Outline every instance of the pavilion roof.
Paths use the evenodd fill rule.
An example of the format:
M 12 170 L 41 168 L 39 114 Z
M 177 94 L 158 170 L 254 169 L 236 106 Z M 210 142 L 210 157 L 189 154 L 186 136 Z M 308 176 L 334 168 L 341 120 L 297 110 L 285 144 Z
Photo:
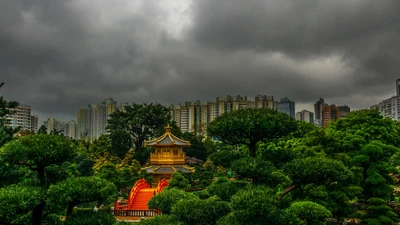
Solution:
M 168 126 L 165 128 L 166 132 L 161 136 L 155 139 L 149 141 L 145 141 L 145 146 L 170 146 L 172 145 L 186 147 L 190 146 L 190 142 L 178 138 L 171 133 L 171 128 L 168 123 Z
M 192 173 L 196 170 L 192 167 L 191 167 L 184 165 L 154 165 L 144 168 L 143 169 L 147 172 L 152 174 L 157 173 L 167 174 L 171 173 L 171 174 L 178 171 L 185 173 Z

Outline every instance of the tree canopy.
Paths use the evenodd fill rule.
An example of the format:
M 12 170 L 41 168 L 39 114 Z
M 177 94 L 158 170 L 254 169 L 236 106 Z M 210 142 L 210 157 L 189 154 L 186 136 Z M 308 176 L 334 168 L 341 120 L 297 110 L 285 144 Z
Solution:
M 208 125 L 208 134 L 227 144 L 234 145 L 238 145 L 242 144 L 248 146 L 251 158 L 256 156 L 257 144 L 261 141 L 267 142 L 288 135 L 296 130 L 297 126 L 297 122 L 287 114 L 268 109 L 260 108 L 255 109 L 251 108 L 252 109 L 242 109 L 226 113 L 218 117 Z
M 12 113 L 12 109 L 17 107 L 19 104 L 18 102 L 5 100 L 3 96 L 0 96 L 0 147 L 2 146 L 13 138 L 13 134 L 17 131 L 12 128 L 13 127 L 6 126 L 8 122 L 5 118 L 5 116 L 10 114 Z M 4 83 L 1 83 L 0 90 Z
M 96 177 L 77 177 L 75 178 L 69 178 L 55 185 L 51 185 L 48 191 L 48 199 L 52 204 L 56 204 L 60 206 L 67 206 L 67 217 L 72 213 L 73 207 L 81 203 L 97 201 L 102 201 L 113 195 L 115 195 L 117 190 L 114 184 L 104 179 Z
M 152 138 L 157 130 L 162 129 L 170 120 L 170 116 L 168 108 L 158 103 L 152 104 L 154 103 L 146 104 L 148 103 L 140 104 L 133 103 L 130 105 L 125 105 L 122 111 L 118 110 L 111 115 L 108 121 L 107 129 L 110 133 L 111 137 L 114 137 L 113 132 L 119 132 L 124 131 L 128 133 L 136 148 L 143 146 L 145 140 Z

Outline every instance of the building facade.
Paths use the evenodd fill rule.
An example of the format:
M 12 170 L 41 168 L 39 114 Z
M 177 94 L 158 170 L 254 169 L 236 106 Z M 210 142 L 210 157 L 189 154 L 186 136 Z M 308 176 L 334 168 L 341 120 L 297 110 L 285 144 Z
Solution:
M 340 118 L 340 114 L 339 109 L 336 105 L 331 105 L 329 106 L 325 106 L 322 111 L 323 115 L 323 127 L 327 126 L 329 122 L 334 121 L 335 121 Z
M 343 118 L 347 117 L 347 116 L 351 111 L 349 106 L 345 105 L 341 106 L 338 106 L 339 112 L 339 118 Z
M 64 132 L 64 126 L 61 121 L 58 120 L 54 118 L 48 118 L 47 121 L 44 121 L 44 125 L 47 129 L 48 134 L 49 133 L 54 132 Z
M 387 118 L 387 117 L 397 121 L 400 121 L 400 79 L 397 79 L 396 82 L 396 96 L 394 96 L 388 99 L 386 99 L 379 103 L 377 107 L 381 115 Z
M 76 138 L 82 138 L 90 140 L 94 140 L 101 136 L 101 135 L 106 134 L 107 121 L 112 113 L 116 111 L 116 102 L 111 98 L 103 101 L 102 104 L 89 104 L 87 108 L 82 107 L 78 109 L 77 120 L 76 125 L 77 129 L 76 134 Z
M 77 136 L 77 123 L 74 121 L 72 120 L 66 123 L 66 129 L 67 131 L 66 136 L 68 136 L 70 138 L 75 139 L 79 138 Z
M 31 114 L 31 107 L 27 105 L 20 105 L 17 107 L 9 110 L 11 111 L 10 115 L 6 115 L 7 125 L 14 128 L 19 128 L 22 130 L 26 130 L 34 132 L 37 132 L 38 126 L 38 116 L 32 115 Z
M 314 105 L 314 122 L 316 126 L 322 127 L 323 125 L 323 111 L 324 107 L 328 106 L 327 102 L 326 104 L 323 98 L 320 98 Z
M 255 101 L 248 100 L 247 96 L 239 96 L 241 95 L 234 96 L 226 95 L 228 96 L 217 97 L 215 102 L 206 102 L 198 101 L 181 103 L 177 105 L 171 105 L 170 109 L 171 117 L 181 129 L 182 132 L 188 132 L 206 136 L 207 124 L 224 113 L 247 108 L 268 108 L 276 110 L 278 109 L 278 102 L 274 100 L 273 96 L 259 95 L 256 96 Z
M 295 102 L 292 101 L 286 97 L 280 100 L 278 104 L 278 111 L 287 114 L 293 118 L 295 118 Z
M 400 120 L 400 96 L 393 96 L 393 97 L 382 101 L 382 102 L 379 103 L 379 112 L 380 112 L 382 116 L 391 118 L 392 119 L 398 121 Z
M 31 131 L 35 133 L 37 133 L 38 130 L 39 118 L 37 115 L 31 115 L 30 119 L 31 125 Z
M 314 123 L 314 113 L 306 110 L 302 110 L 302 111 L 296 113 L 296 120 L 303 121 L 311 123 Z

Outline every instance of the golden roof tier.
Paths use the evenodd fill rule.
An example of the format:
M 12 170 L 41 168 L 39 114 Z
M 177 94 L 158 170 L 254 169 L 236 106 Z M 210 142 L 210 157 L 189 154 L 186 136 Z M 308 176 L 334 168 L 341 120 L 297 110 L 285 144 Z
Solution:
M 155 147 L 155 151 L 150 155 L 150 163 L 153 165 L 185 165 L 185 154 L 182 150 L 182 147 L 190 147 L 190 142 L 178 138 L 171 133 L 171 128 L 169 124 L 165 129 L 165 134 L 158 138 L 149 141 L 145 141 L 145 146 L 151 147 Z
M 151 147 L 162 146 L 175 146 L 188 147 L 190 146 L 190 142 L 178 138 L 171 133 L 171 128 L 169 124 L 165 128 L 165 134 L 160 137 L 157 138 L 149 141 L 145 141 L 145 146 Z

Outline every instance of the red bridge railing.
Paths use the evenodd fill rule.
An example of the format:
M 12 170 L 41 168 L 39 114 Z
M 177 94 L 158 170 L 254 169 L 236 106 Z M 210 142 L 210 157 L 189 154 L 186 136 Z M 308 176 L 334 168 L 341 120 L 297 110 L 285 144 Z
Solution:
M 161 214 L 161 212 L 156 210 L 112 210 L 111 213 L 112 214 L 115 216 L 119 216 L 142 217 L 151 217 L 156 216 Z

